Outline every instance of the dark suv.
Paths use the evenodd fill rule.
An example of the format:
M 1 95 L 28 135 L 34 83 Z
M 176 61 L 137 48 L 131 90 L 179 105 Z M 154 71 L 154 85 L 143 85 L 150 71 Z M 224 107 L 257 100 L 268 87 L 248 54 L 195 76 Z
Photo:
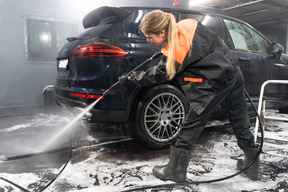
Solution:
M 147 42 L 145 38 L 138 28 L 143 16 L 155 8 L 126 7 L 122 8 L 110 7 L 101 7 L 86 15 L 83 21 L 84 31 L 76 37 L 66 38 L 69 42 L 64 45 L 59 52 L 57 60 L 58 70 L 57 85 L 55 85 L 55 96 L 57 103 L 66 107 L 72 111 L 80 110 L 102 96 L 103 92 L 116 82 L 121 75 L 128 72 L 161 49 Z M 108 94 L 97 103 L 87 116 L 91 122 L 128 123 L 135 137 L 151 148 L 161 148 L 172 143 L 179 131 L 179 125 L 183 120 L 188 107 L 183 92 L 178 84 L 172 80 L 166 83 L 149 87 L 138 87 L 131 83 L 124 85 L 117 84 Z M 161 9 L 174 15 L 177 21 L 188 18 L 194 18 L 217 33 L 239 59 L 241 68 L 245 79 L 245 88 L 254 101 L 258 100 L 261 85 L 265 81 L 271 79 L 287 80 L 287 55 L 282 54 L 283 46 L 271 42 L 255 29 L 243 21 L 222 15 L 189 10 L 173 9 Z M 276 86 L 269 89 L 266 94 L 272 102 L 274 107 L 287 110 L 286 86 Z M 143 70 L 158 63 L 160 56 L 140 69 Z

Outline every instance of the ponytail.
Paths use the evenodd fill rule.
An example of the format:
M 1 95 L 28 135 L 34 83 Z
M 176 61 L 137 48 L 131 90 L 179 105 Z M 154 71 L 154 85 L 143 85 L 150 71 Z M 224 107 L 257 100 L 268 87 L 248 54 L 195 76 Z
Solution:
M 176 21 L 174 15 L 170 13 L 166 13 L 160 10 L 155 10 L 145 15 L 141 22 L 140 27 L 141 31 L 145 33 L 146 34 L 159 34 L 161 30 L 164 30 L 167 37 L 168 47 L 169 49 L 166 64 L 166 71 L 169 79 L 172 79 L 175 75 L 176 71 L 175 60 L 175 46 L 177 39 Z
M 169 77 L 169 79 L 172 79 L 175 75 L 176 71 L 175 60 L 175 45 L 177 40 L 177 36 L 176 23 L 174 15 L 170 13 L 167 14 L 167 15 L 169 19 L 169 24 L 166 32 L 167 36 L 168 48 L 168 55 L 166 65 L 166 71 Z

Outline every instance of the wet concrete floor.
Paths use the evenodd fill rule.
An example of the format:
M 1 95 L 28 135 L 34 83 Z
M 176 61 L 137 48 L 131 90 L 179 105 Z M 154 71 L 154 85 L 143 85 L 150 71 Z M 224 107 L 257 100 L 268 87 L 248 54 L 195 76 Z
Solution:
M 120 125 L 86 124 L 80 121 L 65 131 L 61 131 L 74 117 L 66 111 L 50 111 L 37 114 L 30 114 L 5 117 L 1 118 L 0 129 L 0 177 L 13 180 L 12 175 L 32 173 L 40 177 L 35 180 L 28 180 L 29 184 L 20 182 L 24 187 L 30 191 L 41 191 L 54 180 L 63 169 L 63 167 L 67 161 L 74 164 L 87 160 L 93 152 L 100 153 L 95 160 L 104 162 L 109 161 L 119 163 L 119 161 L 129 162 L 146 161 L 153 159 L 160 159 L 170 154 L 168 149 L 154 151 L 147 148 L 134 141 L 125 125 Z M 206 142 L 218 138 L 230 139 L 233 134 L 232 129 L 226 129 L 225 126 L 216 130 L 212 128 L 207 129 L 202 133 L 197 142 L 198 146 L 194 151 L 194 162 L 198 158 L 205 163 L 201 154 L 213 149 L 213 144 Z M 287 161 L 281 160 L 277 165 L 263 164 L 265 171 L 263 172 L 262 179 L 269 178 L 276 178 L 278 174 L 287 173 Z M 0 184 L 0 192 L 13 191 L 19 189 L 12 184 L 2 181 Z M 56 185 L 61 186 L 59 191 L 68 191 L 76 188 L 71 183 L 59 182 Z M 279 182 L 280 187 L 277 189 L 285 191 L 288 187 L 287 182 Z M 213 168 L 207 168 L 207 171 L 193 172 L 193 174 L 200 175 L 208 171 Z M 233 158 L 237 159 L 239 156 L 234 156 Z M 17 181 L 11 181 L 18 185 Z M 59 131 L 64 133 L 59 135 Z M 83 188 L 78 186 L 79 190 Z M 183 191 L 188 190 L 185 187 Z
M 132 154 L 135 146 L 144 149 L 134 141 L 129 132 L 124 125 L 85 124 L 81 120 L 68 128 L 66 127 L 74 117 L 70 112 L 56 108 L 48 111 L 43 109 L 43 113 L 35 114 L 29 114 L 8 116 L 0 118 L 1 120 L 0 127 L 0 177 L 5 179 L 1 173 L 18 174 L 29 173 L 43 174 L 43 181 L 38 181 L 29 185 L 34 187 L 34 191 L 39 191 L 51 180 L 57 177 L 57 171 L 54 173 L 44 170 L 58 169 L 60 171 L 63 166 L 67 161 L 71 160 L 75 162 L 85 159 L 85 151 L 90 151 L 97 150 L 103 153 L 116 153 L 131 150 L 129 146 L 133 146 Z M 5 191 L 0 182 L 0 192 Z M 8 191 L 18 187 L 11 185 Z

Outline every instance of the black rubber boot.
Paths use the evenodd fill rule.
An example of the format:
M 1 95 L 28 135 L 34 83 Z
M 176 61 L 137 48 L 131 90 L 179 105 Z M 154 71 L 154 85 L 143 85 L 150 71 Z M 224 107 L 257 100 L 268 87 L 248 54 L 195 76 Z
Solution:
M 164 180 L 171 180 L 177 183 L 184 183 L 186 180 L 186 175 L 187 169 L 190 159 L 191 154 L 191 150 L 188 150 L 177 148 L 171 145 L 170 150 L 170 158 L 168 164 L 163 166 L 156 166 L 153 168 L 153 172 L 156 177 L 161 179 Z
M 258 148 L 251 148 L 247 150 L 244 150 L 244 160 L 238 160 L 237 164 L 237 168 L 240 170 L 241 170 L 247 166 L 247 165 L 251 163 L 258 151 Z M 254 181 L 259 179 L 259 156 L 258 156 L 256 161 L 246 170 L 244 172 L 248 178 Z

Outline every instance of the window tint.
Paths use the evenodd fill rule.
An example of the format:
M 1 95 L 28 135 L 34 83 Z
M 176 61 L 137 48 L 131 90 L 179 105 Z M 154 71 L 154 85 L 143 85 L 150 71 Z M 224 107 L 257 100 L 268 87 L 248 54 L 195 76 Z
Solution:
M 101 7 L 87 14 L 83 20 L 83 25 L 85 30 L 80 33 L 77 37 L 78 38 L 87 38 L 94 37 L 100 35 L 103 37 L 124 37 L 125 35 L 123 29 L 124 31 L 124 25 L 123 20 L 127 20 L 127 18 L 131 18 L 131 12 L 127 10 L 118 8 L 108 7 Z M 130 21 L 129 25 L 130 24 L 134 23 L 134 21 Z
M 235 48 L 235 49 L 249 51 L 265 53 L 268 53 L 269 49 L 268 48 L 268 42 L 256 32 L 252 29 L 240 23 L 239 23 L 229 20 L 224 19 L 224 21 L 228 29 L 234 44 Z
M 131 32 L 131 34 L 135 33 L 137 36 L 137 37 L 141 37 L 146 39 L 145 35 L 144 35 L 140 29 L 140 24 L 144 16 L 148 13 L 152 11 L 153 10 L 148 9 L 144 9 L 142 10 L 138 10 L 138 12 L 135 12 L 134 15 L 132 15 L 133 22 L 130 22 L 135 26 L 131 26 L 133 27 L 127 30 L 134 29 L 132 30 L 134 31 L 129 31 L 129 33 Z M 178 15 L 177 17 L 178 14 L 175 12 L 171 12 L 171 10 L 162 10 L 162 11 L 171 13 L 172 14 L 173 14 L 177 22 L 178 19 Z
M 128 33 L 132 34 L 132 37 L 136 37 L 141 37 L 146 39 L 145 35 L 143 33 L 140 29 L 140 24 L 144 16 L 148 13 L 152 11 L 153 10 L 142 9 L 144 10 L 139 10 L 133 14 L 131 18 L 133 19 L 131 20 L 127 21 L 133 25 L 133 26 L 128 28 L 127 26 L 126 30 L 129 30 Z M 136 36 L 135 35 L 133 36 L 133 34 L 136 34 Z M 130 19 L 129 17 L 128 19 Z
M 94 26 L 98 26 L 111 24 L 112 25 L 117 23 L 123 19 L 124 18 L 131 14 L 131 12 L 127 10 L 120 8 L 115 7 L 111 7 L 103 6 L 105 7 L 101 7 L 92 11 L 85 16 L 82 23 L 83 23 L 83 27 L 86 29 Z
M 88 38 L 96 36 L 100 34 L 109 29 L 112 25 L 104 25 L 102 26 L 94 26 L 86 29 L 80 33 L 77 37 L 78 38 Z M 107 33 L 104 34 L 107 35 L 108 31 Z
M 69 37 L 74 36 L 78 30 L 76 26 L 62 23 L 53 22 L 51 21 L 35 20 L 27 19 L 27 40 L 28 60 L 55 60 L 57 56 L 57 52 L 64 43 L 66 43 L 66 38 Z

